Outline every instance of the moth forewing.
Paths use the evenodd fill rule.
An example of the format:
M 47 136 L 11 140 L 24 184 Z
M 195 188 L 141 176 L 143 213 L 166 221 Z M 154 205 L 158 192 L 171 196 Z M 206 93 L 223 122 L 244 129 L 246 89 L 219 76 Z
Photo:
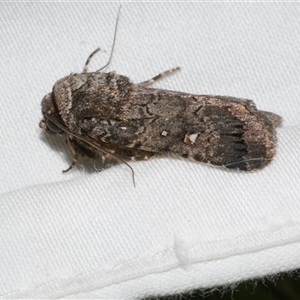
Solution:
M 97 159 L 107 155 L 113 157 L 127 165 L 133 173 L 133 168 L 125 161 L 145 160 L 151 157 L 171 153 L 193 160 L 227 168 L 250 171 L 262 168 L 270 162 L 275 154 L 277 141 L 275 128 L 280 125 L 281 117 L 273 113 L 257 110 L 253 101 L 231 97 L 192 94 L 151 88 L 149 86 L 166 75 L 174 73 L 179 67 L 170 70 L 159 74 L 149 80 L 136 84 L 132 83 L 128 77 L 112 72 L 105 73 L 98 71 L 88 73 L 88 65 L 93 55 L 99 51 L 98 47 L 88 58 L 82 73 L 73 73 L 57 81 L 54 85 L 51 93 L 47 94 L 42 101 L 42 112 L 44 119 L 39 123 L 42 129 L 51 134 L 65 134 L 69 146 L 74 156 L 73 162 L 67 171 L 75 166 L 79 158 L 83 156 L 93 159 Z M 114 48 L 117 27 L 116 23 L 113 45 Z M 112 56 L 112 51 L 109 60 L 105 67 L 109 64 Z

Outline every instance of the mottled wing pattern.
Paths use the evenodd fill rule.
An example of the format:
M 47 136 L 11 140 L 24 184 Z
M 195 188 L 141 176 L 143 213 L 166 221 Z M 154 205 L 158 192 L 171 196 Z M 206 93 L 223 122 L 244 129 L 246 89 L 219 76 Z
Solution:
M 131 83 L 128 78 L 112 73 L 92 73 L 86 74 L 81 86 L 76 78 L 72 78 L 76 84 L 70 86 L 68 98 L 68 113 L 64 115 L 64 106 L 59 107 L 63 121 L 71 131 L 91 141 L 99 147 L 116 156 L 126 160 L 146 159 L 156 154 L 170 153 L 191 159 L 216 165 L 245 170 L 252 170 L 260 168 L 267 164 L 274 155 L 276 142 L 275 128 L 266 112 L 257 111 L 252 101 L 220 96 L 200 96 L 149 88 Z M 92 154 L 93 150 L 82 141 L 76 141 L 81 153 L 85 153 L 87 148 Z

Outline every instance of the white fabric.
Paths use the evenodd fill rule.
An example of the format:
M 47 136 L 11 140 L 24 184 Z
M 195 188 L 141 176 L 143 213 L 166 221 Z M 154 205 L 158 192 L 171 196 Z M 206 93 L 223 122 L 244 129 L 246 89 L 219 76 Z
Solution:
M 0 182 L 0 295 L 5 298 L 27 297 L 70 298 L 120 298 L 133 299 L 147 295 L 172 293 L 197 288 L 207 288 L 299 268 L 300 264 L 299 182 L 300 112 L 299 7 L 298 3 L 183 3 L 123 4 L 113 59 L 108 69 L 130 77 L 135 82 L 144 81 L 162 71 L 178 66 L 183 67 L 181 71 L 156 83 L 155 87 L 199 94 L 219 94 L 253 99 L 259 108 L 280 114 L 285 121 L 278 131 L 278 152 L 272 163 L 264 169 L 253 173 L 232 172 L 181 159 L 163 158 L 130 164 L 134 168 L 137 187 L 133 187 L 130 170 L 124 165 L 114 166 L 98 173 L 94 171 L 93 163 L 84 163 L 70 173 L 62 174 L 61 170 L 67 168 L 72 158 L 64 139 L 44 134 L 37 124 L 41 118 L 40 101 L 51 89 L 56 80 L 72 72 L 80 72 L 88 55 L 98 46 L 107 52 L 99 53 L 91 63 L 91 71 L 100 68 L 107 60 L 111 47 L 118 7 L 118 3 L 1 3 L 0 31 L 1 35 L 1 73 L 0 164 L 2 169 Z

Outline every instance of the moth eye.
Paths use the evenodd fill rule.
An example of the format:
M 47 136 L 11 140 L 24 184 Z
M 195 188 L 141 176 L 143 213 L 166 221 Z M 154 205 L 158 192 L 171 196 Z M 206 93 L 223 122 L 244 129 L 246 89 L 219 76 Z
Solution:
M 46 117 L 45 119 L 47 127 L 48 127 L 48 129 L 54 133 L 62 133 L 63 131 L 58 127 L 49 119 Z

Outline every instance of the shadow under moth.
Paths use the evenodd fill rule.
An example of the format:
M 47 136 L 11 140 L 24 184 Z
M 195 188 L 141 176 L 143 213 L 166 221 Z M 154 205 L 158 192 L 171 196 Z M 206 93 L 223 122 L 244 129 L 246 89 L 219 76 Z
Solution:
M 111 156 L 131 167 L 126 161 L 146 160 L 152 157 L 169 153 L 193 160 L 227 168 L 250 171 L 263 168 L 270 162 L 275 153 L 277 139 L 275 128 L 281 124 L 281 117 L 272 113 L 258 110 L 253 101 L 231 97 L 206 95 L 194 95 L 186 93 L 152 88 L 148 86 L 162 77 L 179 69 L 179 67 L 160 74 L 149 80 L 138 84 L 132 83 L 128 77 L 112 72 L 104 73 L 100 71 L 108 65 L 110 61 L 101 69 L 95 72 L 88 72 L 88 65 L 92 56 L 100 49 L 96 49 L 88 58 L 82 73 L 73 73 L 57 81 L 54 85 L 51 93 L 46 94 L 41 103 L 43 118 L 39 125 L 42 129 L 51 134 L 64 134 L 68 144 L 73 154 L 73 161 L 71 165 L 65 172 L 73 168 L 81 156 L 96 159 L 106 156 Z

